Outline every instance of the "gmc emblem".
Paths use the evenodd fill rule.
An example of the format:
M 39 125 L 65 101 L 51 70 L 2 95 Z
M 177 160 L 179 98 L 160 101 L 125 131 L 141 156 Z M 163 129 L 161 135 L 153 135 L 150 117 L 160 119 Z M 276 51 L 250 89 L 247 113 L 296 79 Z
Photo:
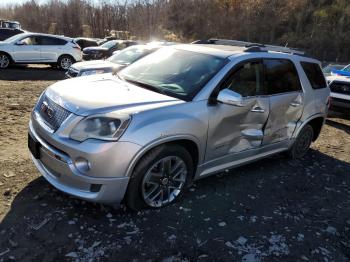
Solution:
M 51 120 L 54 114 L 54 110 L 50 107 L 46 101 L 44 101 L 41 106 L 40 111 L 45 114 L 46 114 Z

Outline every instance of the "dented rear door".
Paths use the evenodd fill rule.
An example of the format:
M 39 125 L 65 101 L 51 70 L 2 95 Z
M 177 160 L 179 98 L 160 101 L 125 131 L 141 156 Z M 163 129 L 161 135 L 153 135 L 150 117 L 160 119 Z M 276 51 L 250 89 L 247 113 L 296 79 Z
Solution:
M 265 136 L 263 141 L 263 145 L 270 144 L 290 139 L 302 115 L 304 106 L 304 97 L 298 73 L 294 64 L 291 60 L 285 59 L 264 59 L 265 73 L 265 85 L 269 97 L 270 111 L 267 123 L 265 129 Z

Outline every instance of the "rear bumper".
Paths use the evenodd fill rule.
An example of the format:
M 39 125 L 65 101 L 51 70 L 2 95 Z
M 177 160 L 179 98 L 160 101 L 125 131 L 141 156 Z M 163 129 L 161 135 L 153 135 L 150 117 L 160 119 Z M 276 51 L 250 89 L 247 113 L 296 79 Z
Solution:
M 57 145 L 53 146 L 49 140 L 49 142 L 36 132 L 33 126 L 32 122 L 29 123 L 29 134 L 40 143 L 40 156 L 38 160 L 32 155 L 33 162 L 39 171 L 47 181 L 59 190 L 78 198 L 93 202 L 111 204 L 117 204 L 122 201 L 126 192 L 129 180 L 129 177 L 125 176 L 127 165 L 138 151 L 139 147 L 123 143 L 114 143 L 112 151 L 107 150 L 101 151 L 97 150 L 94 155 L 90 152 L 92 145 L 87 151 L 91 157 L 85 156 L 90 162 L 92 171 L 96 165 L 98 171 L 94 171 L 94 175 L 89 175 L 81 173 L 77 168 L 74 162 L 74 157 L 71 150 L 75 150 L 80 156 L 83 152 L 79 152 L 79 147 L 73 146 L 68 152 L 65 144 L 60 149 Z M 108 165 L 106 165 L 106 158 L 110 158 L 111 153 L 115 159 L 113 162 L 108 159 Z M 109 175 L 111 168 L 115 176 Z M 89 144 L 83 147 L 89 148 Z

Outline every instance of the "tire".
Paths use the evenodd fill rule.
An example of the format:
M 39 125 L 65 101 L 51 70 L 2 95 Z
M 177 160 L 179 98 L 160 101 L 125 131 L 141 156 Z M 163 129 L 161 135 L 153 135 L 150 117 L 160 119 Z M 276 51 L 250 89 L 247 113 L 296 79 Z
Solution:
M 303 127 L 295 141 L 292 147 L 288 153 L 289 153 L 289 157 L 293 159 L 298 159 L 304 157 L 308 150 L 313 140 L 314 132 L 313 128 L 309 125 L 308 124 Z
M 60 56 L 57 62 L 57 65 L 60 69 L 65 70 L 65 71 L 69 69 L 69 67 L 76 61 L 69 55 L 63 55 L 61 56 Z
M 8 54 L 4 53 L 0 53 L 0 69 L 3 69 L 8 68 L 11 63 L 11 58 Z
M 193 162 L 190 154 L 184 147 L 177 145 L 162 145 L 153 149 L 149 152 L 138 162 L 130 179 L 125 199 L 126 205 L 133 210 L 137 211 L 146 208 L 151 208 L 155 209 L 163 207 L 173 203 L 182 197 L 192 177 L 194 169 L 193 166 Z

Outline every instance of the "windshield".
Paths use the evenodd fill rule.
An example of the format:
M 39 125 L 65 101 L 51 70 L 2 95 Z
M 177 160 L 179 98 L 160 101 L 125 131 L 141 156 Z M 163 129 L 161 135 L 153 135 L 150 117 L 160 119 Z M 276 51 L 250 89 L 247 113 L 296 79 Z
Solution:
M 147 56 L 131 65 L 119 73 L 120 77 L 130 82 L 151 86 L 163 93 L 187 101 L 191 100 L 201 89 L 223 66 L 226 62 L 225 59 L 209 55 L 172 48 L 164 48 L 156 52 Z
M 8 37 L 5 41 L 4 39 L 4 42 L 12 42 L 17 40 L 18 39 L 22 38 L 25 34 L 18 34 L 13 36 L 9 38 Z
M 141 58 L 151 52 L 151 50 L 143 48 L 144 47 L 130 47 L 121 51 L 107 59 L 108 61 L 119 64 L 131 64 L 137 60 Z
M 117 41 L 109 41 L 107 42 L 102 45 L 101 46 L 101 47 L 109 49 L 116 45 L 117 43 Z
M 347 66 L 342 69 L 342 71 L 349 72 L 350 72 L 350 65 Z

